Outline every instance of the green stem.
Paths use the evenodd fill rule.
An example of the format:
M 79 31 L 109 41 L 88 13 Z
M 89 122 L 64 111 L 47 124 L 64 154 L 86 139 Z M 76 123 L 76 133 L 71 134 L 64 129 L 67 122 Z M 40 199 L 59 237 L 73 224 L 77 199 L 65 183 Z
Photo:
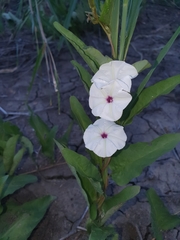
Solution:
M 108 170 L 107 168 L 111 159 L 110 157 L 108 158 L 106 158 L 102 159 L 102 165 L 100 169 L 103 182 L 103 193 L 104 191 L 103 195 L 100 196 L 97 202 L 98 207 L 99 217 L 101 216 L 101 212 L 102 212 L 101 208 L 106 198 L 106 194 L 105 193 L 108 185 L 108 181 L 109 177 L 108 174 Z

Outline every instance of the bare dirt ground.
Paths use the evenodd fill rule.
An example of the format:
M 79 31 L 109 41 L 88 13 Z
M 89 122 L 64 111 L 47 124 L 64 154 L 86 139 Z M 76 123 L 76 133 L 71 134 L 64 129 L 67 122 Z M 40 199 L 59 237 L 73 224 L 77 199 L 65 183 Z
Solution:
M 58 153 L 55 164 L 51 164 L 49 160 L 40 155 L 36 158 L 40 169 L 38 173 L 33 162 L 25 157 L 18 170 L 18 174 L 32 172 L 39 177 L 38 183 L 30 185 L 14 194 L 14 198 L 20 203 L 45 195 L 52 195 L 57 196 L 44 218 L 31 235 L 30 240 L 59 240 L 75 228 L 87 205 L 82 195 L 79 187 L 74 177 L 66 164 Z M 132 180 L 131 184 L 137 184 L 141 186 L 141 193 L 126 204 L 109 221 L 116 226 L 119 233 L 119 239 L 126 240 L 153 240 L 151 229 L 150 208 L 146 196 L 146 190 L 150 187 L 154 188 L 170 210 L 174 214 L 180 211 L 180 143 L 173 151 L 163 156 L 150 166 L 146 168 L 138 178 Z M 40 148 L 32 128 L 28 124 L 27 108 L 25 104 L 27 91 L 32 75 L 32 69 L 36 56 L 36 46 L 32 42 L 32 35 L 28 31 L 17 36 L 15 40 L 11 40 L 8 33 L 1 37 L 0 44 L 0 55 L 1 59 L 0 72 L 0 106 L 10 114 L 3 117 L 5 121 L 9 120 L 20 127 L 21 131 L 34 143 L 36 152 Z M 75 70 L 71 64 L 72 57 L 67 50 L 63 49 L 59 55 L 54 52 L 60 79 L 61 105 L 61 115 L 58 114 L 57 103 L 57 97 L 54 93 L 53 84 L 49 81 L 44 64 L 35 80 L 28 102 L 30 107 L 51 127 L 55 125 L 59 127 L 58 136 L 62 136 L 71 121 L 69 102 L 69 97 L 75 95 L 81 102 L 91 117 L 90 109 L 88 107 L 88 96 Z M 156 5 L 148 5 L 143 10 L 139 19 L 138 23 L 128 55 L 127 62 L 133 63 L 144 58 L 153 63 L 159 52 L 169 39 L 180 24 L 180 10 L 176 8 L 164 7 Z M 150 141 L 166 132 L 180 132 L 180 87 L 177 87 L 173 92 L 156 100 L 142 113 L 134 119 L 133 124 L 125 128 L 128 135 L 128 141 L 132 143 L 140 141 Z M 156 71 L 151 79 L 150 84 L 180 73 L 180 38 L 178 38 Z M 81 129 L 75 123 L 69 141 L 69 147 L 84 155 L 84 148 Z M 92 45 L 102 50 L 103 54 L 110 54 L 110 47 L 106 39 L 101 39 L 91 33 L 86 33 L 84 40 L 87 45 Z M 171 240 L 180 240 L 180 227 L 165 233 L 164 239 Z M 79 230 L 77 233 L 66 239 L 71 240 L 88 239 L 84 231 Z M 147 72 L 142 72 L 133 82 L 133 90 L 136 88 Z M 111 195 L 121 190 L 112 182 L 107 193 Z M 85 65 L 80 57 L 74 53 L 77 61 Z M 19 58 L 16 53 L 17 45 L 19 50 Z M 6 73 L 1 69 L 8 69 Z M 53 50 L 56 44 L 52 43 Z

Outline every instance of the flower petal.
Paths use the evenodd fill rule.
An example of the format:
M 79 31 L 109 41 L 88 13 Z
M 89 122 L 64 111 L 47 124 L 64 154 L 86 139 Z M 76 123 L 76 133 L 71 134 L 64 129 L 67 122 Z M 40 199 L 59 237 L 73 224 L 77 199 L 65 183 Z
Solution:
M 113 155 L 118 149 L 122 149 L 125 145 L 125 143 L 127 139 L 127 137 L 124 131 L 123 127 L 118 125 L 113 122 L 102 119 L 98 119 L 94 124 L 92 124 L 85 130 L 83 138 L 85 143 L 85 147 L 91 150 L 96 154 L 101 157 L 109 157 Z M 105 138 L 101 137 L 104 133 L 108 136 Z
M 139 74 L 134 66 L 123 61 L 119 61 L 115 60 L 117 61 L 112 61 L 108 63 L 101 65 L 99 69 L 93 77 L 91 81 L 96 84 L 96 87 L 101 88 L 103 88 L 112 83 L 115 81 L 119 81 L 119 83 L 122 89 L 123 89 L 126 91 L 130 92 L 131 84 L 131 79 L 136 77 Z
M 130 94 L 124 91 L 120 90 L 119 90 L 118 86 L 119 86 L 117 82 L 113 82 L 115 83 L 109 85 L 105 88 L 101 89 L 98 89 L 95 84 L 92 84 L 90 90 L 89 105 L 92 110 L 92 114 L 95 116 L 98 116 L 104 119 L 111 121 L 117 121 L 122 115 L 123 109 L 128 105 L 132 98 Z M 108 101 L 108 98 L 112 99 L 112 101 Z

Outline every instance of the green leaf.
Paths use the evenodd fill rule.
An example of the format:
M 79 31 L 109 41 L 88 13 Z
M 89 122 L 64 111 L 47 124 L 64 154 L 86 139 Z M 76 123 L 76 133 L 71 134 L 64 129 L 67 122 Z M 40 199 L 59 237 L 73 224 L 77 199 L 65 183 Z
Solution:
M 56 144 L 58 143 L 63 147 L 67 147 L 69 139 L 73 125 L 73 121 L 69 124 L 68 128 L 61 138 L 57 139 Z
M 94 225 L 93 225 L 91 229 L 91 233 L 89 239 L 90 240 L 107 240 L 107 237 L 112 236 L 115 234 L 115 229 L 112 227 L 104 227 L 100 228 Z
M 30 82 L 28 90 L 28 94 L 29 94 L 32 88 L 35 78 L 36 75 L 38 71 L 40 66 L 46 50 L 46 43 L 44 43 L 41 48 L 37 56 L 35 65 L 33 69 L 32 78 Z
M 6 176 L 1 176 L 0 179 L 0 202 L 2 198 L 3 198 L 2 193 L 4 186 L 8 178 L 8 175 L 4 175 Z
M 180 219 L 179 217 L 175 215 L 171 215 L 164 205 L 160 198 L 159 197 L 153 189 L 149 189 L 147 192 L 148 201 L 149 201 L 151 208 L 151 214 L 153 231 L 154 235 L 157 240 L 163 240 L 162 231 L 166 231 L 174 228 L 180 225 Z
M 96 187 L 99 192 L 102 192 L 102 190 L 100 186 L 100 183 L 94 181 L 90 178 L 84 176 L 84 174 L 80 174 L 80 172 L 77 172 L 75 168 L 75 167 L 71 166 L 73 165 L 68 164 L 78 183 L 81 188 L 81 190 L 86 200 L 89 207 L 89 211 L 90 217 L 92 220 L 95 220 L 97 215 L 97 209 L 96 204 L 97 198 L 97 194 Z M 64 147 L 59 143 L 55 140 L 56 143 L 61 152 L 63 151 Z
M 18 206 L 14 204 L 7 204 L 6 212 L 1 215 L 0 218 L 0 227 L 1 225 L 0 232 L 1 240 L 27 240 L 33 230 L 43 217 L 46 211 L 50 204 L 55 198 L 51 196 L 47 196 L 28 202 L 27 202 L 22 205 Z
M 122 191 L 115 195 L 111 197 L 108 197 L 104 202 L 102 208 L 105 214 L 101 222 L 102 224 L 103 225 L 108 219 L 110 217 L 127 201 L 135 196 L 139 193 L 140 189 L 140 187 L 138 186 L 127 186 L 127 187 L 122 190 Z
M 73 115 L 81 128 L 83 129 L 83 131 L 92 123 L 90 119 L 87 115 L 81 104 L 75 96 L 71 96 L 70 98 L 70 102 L 71 110 L 73 114 Z
M 119 59 L 125 60 L 133 34 L 135 29 L 141 6 L 142 0 L 135 0 L 137 1 L 131 0 L 123 0 L 123 9 L 121 27 L 120 40 L 120 48 Z M 122 40 L 123 42 L 122 44 L 121 42 Z M 128 6 L 125 5 L 127 4 Z M 124 35 L 121 35 L 122 34 Z
M 99 67 L 103 64 L 108 62 L 111 61 L 111 58 L 102 55 L 101 52 L 96 49 L 95 48 L 86 46 L 81 40 L 70 31 L 65 28 L 60 24 L 58 22 L 54 22 L 54 27 L 70 42 L 88 65 L 94 73 L 98 71 Z
M 70 103 L 71 109 L 73 116 L 78 123 L 80 127 L 81 127 L 84 132 L 88 126 L 92 123 L 90 119 L 87 115 L 81 104 L 75 96 L 71 96 L 70 99 Z M 90 153 L 91 159 L 95 165 L 99 165 L 101 162 L 102 161 L 100 157 L 99 157 L 93 152 L 88 150 L 89 155 Z
M 13 159 L 15 154 L 16 145 L 19 137 L 19 135 L 16 135 L 8 139 L 7 144 L 6 142 L 6 146 L 3 153 L 3 159 L 4 167 L 6 172 L 10 172 L 9 171 L 13 163 Z
M 30 124 L 33 128 L 35 131 L 37 137 L 42 147 L 42 150 L 43 154 L 52 159 L 54 158 L 54 139 L 57 131 L 57 127 L 56 126 L 51 129 L 49 129 L 47 125 L 44 122 L 39 116 L 35 114 L 31 114 L 30 118 L 29 119 Z
M 125 123 L 127 124 L 131 122 L 134 116 L 135 116 L 138 114 L 153 101 L 153 100 L 162 95 L 165 95 L 169 93 L 179 84 L 180 84 L 180 75 L 176 75 L 178 76 L 174 76 L 161 81 L 143 90 L 139 96 L 137 101 L 135 105 L 131 110 L 129 117 L 126 119 Z
M 169 50 L 172 45 L 180 33 L 180 25 L 178 28 L 171 38 L 160 52 L 151 69 L 140 85 L 137 92 L 137 96 L 141 93 L 143 89 L 149 80 L 151 76 L 156 68 L 160 63 Z
M 151 67 L 151 64 L 146 60 L 143 60 L 136 62 L 133 64 L 132 64 L 136 69 L 138 73 L 139 73 L 145 70 L 146 69 Z
M 5 177 L 9 177 L 8 178 L 3 188 L 3 192 L 2 193 L 1 198 L 3 198 L 9 195 L 14 193 L 17 190 L 24 187 L 25 185 L 36 182 L 37 181 L 37 177 L 33 175 L 24 175 L 10 176 L 6 175 Z
M 33 154 L 33 146 L 30 140 L 27 138 L 23 136 L 21 138 L 21 143 L 22 143 L 24 147 L 28 149 L 28 152 L 30 156 Z
M 9 171 L 9 175 L 13 175 L 14 173 L 14 172 L 19 164 L 24 154 L 25 150 L 25 148 L 21 148 L 15 155 L 13 158 L 13 161 L 11 167 Z
M 0 177 L 4 176 L 6 173 L 4 167 L 3 161 L 0 156 Z
M 122 0 L 122 16 L 121 23 L 120 40 L 120 46 L 119 55 L 118 59 L 124 61 L 125 59 L 125 47 L 126 35 L 126 31 L 128 30 L 126 30 L 128 22 L 127 16 L 128 12 L 128 8 L 129 0 Z
M 110 26 L 110 22 L 112 14 L 112 10 L 113 0 L 106 0 L 102 6 L 101 4 L 101 12 L 99 17 L 99 21 L 104 24 L 104 25 L 109 27 Z M 117 22 L 117 19 L 116 20 Z
M 73 13 L 77 5 L 77 0 L 70 0 L 69 4 L 68 11 L 66 14 L 65 20 L 63 22 L 63 26 L 68 29 L 70 26 L 71 21 Z M 64 40 L 63 36 L 60 40 L 59 47 L 59 49 L 61 49 L 63 45 Z
M 92 77 L 86 69 L 77 62 L 73 60 L 74 61 L 71 61 L 72 64 L 76 69 L 82 81 L 87 92 L 89 92 L 89 90 L 91 86 L 92 82 L 91 84 L 91 79 Z
M 122 150 L 117 152 L 111 159 L 111 161 L 109 167 L 111 168 L 112 172 L 112 178 L 117 184 L 121 185 L 125 185 L 134 178 L 140 175 L 143 169 L 151 164 L 159 157 L 173 149 L 180 141 L 180 134 L 178 133 L 176 134 L 166 134 L 159 137 L 149 143 L 144 143 L 142 142 L 129 145 L 128 147 Z
M 21 135 L 20 129 L 15 125 L 14 125 L 9 122 L 4 122 L 0 117 L 0 132 L 1 140 L 7 140 L 12 136 L 17 135 Z
M 77 181 L 80 187 L 84 197 L 85 197 L 87 203 L 89 207 L 89 212 L 91 220 L 95 220 L 97 216 L 97 209 L 96 205 L 97 197 L 97 193 L 92 184 L 91 183 L 89 178 L 85 177 L 79 173 L 77 173 L 74 167 L 70 165 L 69 166 L 72 172 L 76 178 Z
M 118 55 L 118 44 L 119 28 L 120 11 L 120 1 L 118 0 L 113 0 L 112 2 L 111 0 L 112 8 L 110 20 L 110 24 L 111 38 L 112 43 L 114 51 L 115 55 L 114 53 L 114 58 L 117 59 Z
M 97 168 L 85 157 L 84 156 L 77 153 L 67 148 L 64 148 L 61 152 L 64 158 L 69 165 L 73 166 L 78 173 L 83 176 L 86 177 L 90 178 L 95 181 L 101 181 L 101 177 L 99 172 Z

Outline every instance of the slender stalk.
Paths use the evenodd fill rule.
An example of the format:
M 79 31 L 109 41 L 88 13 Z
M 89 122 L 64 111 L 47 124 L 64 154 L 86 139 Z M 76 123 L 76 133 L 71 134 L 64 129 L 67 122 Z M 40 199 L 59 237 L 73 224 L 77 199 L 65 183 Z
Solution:
M 111 159 L 109 156 L 108 158 L 106 158 L 102 159 L 102 165 L 101 169 L 100 169 L 103 182 L 103 188 L 104 194 L 100 196 L 97 202 L 98 207 L 99 217 L 101 216 L 101 211 L 102 213 L 101 209 L 102 205 L 104 202 L 106 198 L 105 196 L 107 195 L 105 193 L 108 185 L 108 181 L 109 177 L 108 174 L 108 170 L 107 168 Z

